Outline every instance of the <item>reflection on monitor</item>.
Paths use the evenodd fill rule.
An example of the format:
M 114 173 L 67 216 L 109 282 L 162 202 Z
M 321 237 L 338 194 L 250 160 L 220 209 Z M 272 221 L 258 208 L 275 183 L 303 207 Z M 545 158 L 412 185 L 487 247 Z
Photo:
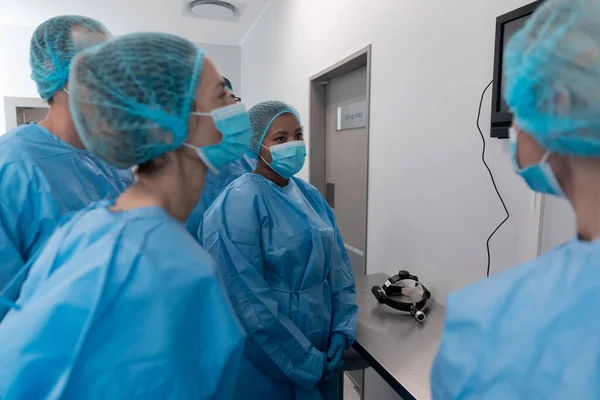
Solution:
M 505 103 L 503 94 L 505 79 L 503 72 L 503 56 L 505 48 L 511 39 L 526 23 L 538 6 L 542 4 L 544 0 L 539 0 L 532 3 L 500 16 L 496 20 L 496 30 L 492 95 L 491 130 L 491 137 L 504 139 L 509 137 L 509 129 L 512 123 L 512 115 L 506 103 Z
M 509 22 L 503 25 L 504 34 L 503 35 L 503 48 L 505 49 L 510 39 L 522 28 L 523 28 L 530 15 L 528 15 Z M 503 94 L 504 92 L 504 85 L 506 78 L 503 73 L 502 77 L 501 90 L 502 94 L 500 110 L 498 111 L 509 111 L 508 106 L 505 102 Z

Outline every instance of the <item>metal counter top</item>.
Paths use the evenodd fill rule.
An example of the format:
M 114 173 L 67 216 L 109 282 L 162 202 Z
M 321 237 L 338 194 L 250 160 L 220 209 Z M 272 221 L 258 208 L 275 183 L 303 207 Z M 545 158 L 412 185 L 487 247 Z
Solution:
M 356 299 L 359 310 L 354 348 L 403 399 L 431 399 L 430 386 L 430 370 L 440 342 L 443 328 L 445 310 L 443 306 L 432 301 L 428 302 L 427 320 L 421 325 L 410 314 L 401 312 L 384 305 L 379 304 L 371 292 L 372 286 L 381 286 L 390 276 L 383 274 L 356 277 Z

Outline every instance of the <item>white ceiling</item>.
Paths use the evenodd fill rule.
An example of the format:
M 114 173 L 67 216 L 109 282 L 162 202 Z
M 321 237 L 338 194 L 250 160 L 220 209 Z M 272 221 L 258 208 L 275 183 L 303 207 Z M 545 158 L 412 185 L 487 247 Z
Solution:
M 0 0 L 0 24 L 35 27 L 45 20 L 56 15 L 67 14 L 83 15 L 98 19 L 102 22 L 116 35 L 142 31 L 156 31 L 176 34 L 195 42 L 236 45 L 241 44 L 248 33 L 253 27 L 273 0 L 234 0 L 234 2 L 246 3 L 243 13 L 237 22 L 230 22 L 209 20 L 184 16 L 182 0 Z

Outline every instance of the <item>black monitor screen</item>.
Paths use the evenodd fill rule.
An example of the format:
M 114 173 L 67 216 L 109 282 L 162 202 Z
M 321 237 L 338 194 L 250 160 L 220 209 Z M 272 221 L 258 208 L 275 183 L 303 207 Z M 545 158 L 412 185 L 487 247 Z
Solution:
M 503 25 L 503 48 L 505 49 L 510 39 L 524 26 L 530 15 L 529 15 L 510 21 Z M 504 102 L 504 96 L 502 96 L 501 101 L 501 112 L 509 111 L 508 105 Z M 506 77 L 502 73 L 502 86 L 501 88 L 502 94 Z
M 504 99 L 504 94 L 506 83 L 506 77 L 504 76 L 503 69 L 504 54 L 506 47 L 515 34 L 525 26 L 528 20 L 538 7 L 543 4 L 543 0 L 538 0 L 496 18 L 495 30 L 494 53 L 493 86 L 491 116 L 491 137 L 503 139 L 509 137 L 509 128 L 512 123 L 512 116 L 509 108 Z

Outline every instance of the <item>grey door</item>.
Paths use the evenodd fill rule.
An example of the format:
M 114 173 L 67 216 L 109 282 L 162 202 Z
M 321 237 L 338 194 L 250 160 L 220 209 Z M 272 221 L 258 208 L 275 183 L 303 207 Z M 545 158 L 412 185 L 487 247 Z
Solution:
M 365 275 L 366 228 L 367 218 L 368 132 L 364 124 L 368 121 L 367 93 L 367 67 L 362 67 L 337 78 L 326 85 L 326 163 L 326 197 L 336 216 L 336 220 L 350 258 L 355 276 Z
M 27 124 L 33 122 L 39 122 L 43 120 L 46 116 L 48 112 L 48 108 L 44 107 L 16 107 L 16 120 L 18 125 Z

